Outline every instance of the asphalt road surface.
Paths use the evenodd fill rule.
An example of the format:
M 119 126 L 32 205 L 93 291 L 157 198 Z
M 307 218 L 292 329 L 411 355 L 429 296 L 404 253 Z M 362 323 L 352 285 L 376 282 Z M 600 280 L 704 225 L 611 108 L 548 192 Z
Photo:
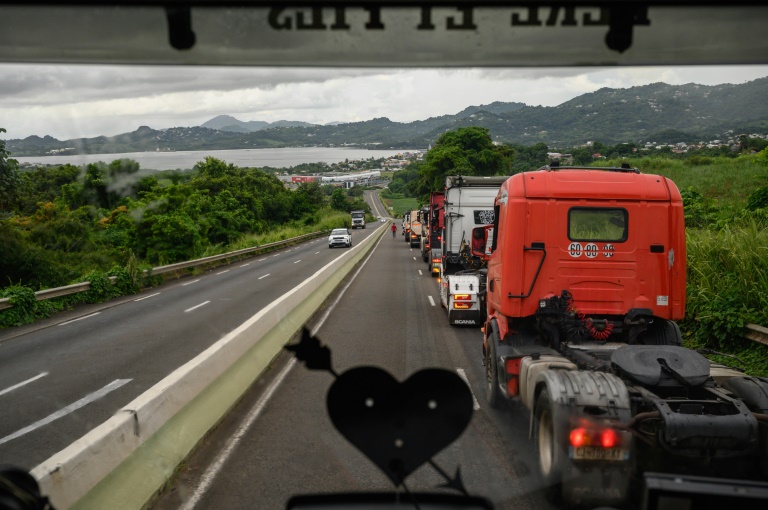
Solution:
M 347 280 L 310 323 L 323 343 L 331 348 L 334 368 L 338 374 L 362 364 L 384 368 L 400 382 L 425 367 L 439 367 L 465 376 L 476 398 L 476 408 L 466 432 L 434 458 L 435 464 L 452 477 L 458 468 L 469 494 L 489 497 L 498 508 L 539 509 L 550 507 L 537 488 L 525 415 L 512 410 L 494 411 L 485 403 L 483 390 L 484 368 L 481 362 L 481 331 L 447 326 L 447 315 L 439 305 L 437 280 L 431 276 L 417 249 L 410 249 L 400 236 L 383 236 L 368 259 Z M 186 462 L 172 486 L 156 501 L 155 510 L 184 509 L 206 509 L 283 508 L 292 495 L 324 492 L 392 491 L 393 483 L 334 429 L 325 408 L 325 397 L 334 377 L 327 372 L 311 371 L 284 353 L 274 364 L 268 376 L 257 382 L 232 413 Z M 446 482 L 433 467 L 424 464 L 406 480 L 410 491 L 429 491 Z

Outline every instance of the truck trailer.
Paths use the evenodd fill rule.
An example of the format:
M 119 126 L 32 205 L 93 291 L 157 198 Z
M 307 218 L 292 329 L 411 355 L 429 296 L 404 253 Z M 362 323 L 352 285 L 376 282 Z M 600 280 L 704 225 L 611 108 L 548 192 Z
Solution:
M 485 287 L 486 275 L 485 262 L 471 253 L 473 234 L 476 228 L 493 224 L 494 215 L 493 202 L 500 186 L 508 178 L 503 176 L 482 177 L 478 176 L 446 176 L 443 206 L 443 219 L 442 252 L 440 270 L 440 291 L 441 305 L 447 309 L 449 324 L 454 325 L 481 326 L 485 320 Z
M 682 335 L 676 321 L 684 318 L 686 299 L 686 247 L 682 198 L 674 182 L 662 176 L 641 174 L 634 168 L 547 167 L 514 175 L 501 185 L 494 203 L 494 220 L 488 265 L 487 308 L 482 347 L 486 376 L 486 399 L 493 408 L 511 400 L 518 412 L 528 412 L 530 438 L 536 449 L 539 474 L 550 495 L 570 505 L 621 505 L 640 494 L 643 474 L 658 473 L 725 479 L 727 487 L 739 487 L 737 479 L 765 482 L 768 471 L 768 379 L 751 377 L 736 369 L 710 362 L 699 352 L 682 347 Z

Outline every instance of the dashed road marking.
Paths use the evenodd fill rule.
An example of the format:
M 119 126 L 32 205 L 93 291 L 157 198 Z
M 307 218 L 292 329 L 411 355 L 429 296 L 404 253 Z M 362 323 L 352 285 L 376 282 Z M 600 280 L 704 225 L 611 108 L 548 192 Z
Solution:
M 134 301 L 136 302 L 151 298 L 160 294 L 162 293 L 158 292 L 156 293 L 133 300 Z
M 0 439 L 0 445 L 27 434 L 75 411 L 94 401 L 103 397 L 131 381 L 133 379 L 119 379 L 114 381 L 97 391 L 90 394 L 74 403 L 69 405 L 54 413 L 14 433 Z
M 431 306 L 436 307 L 435 302 L 432 296 L 428 296 L 428 299 L 431 305 Z
M 257 279 L 260 280 L 269 276 L 270 276 L 270 274 L 266 274 L 262 276 Z
M 222 271 L 218 273 L 215 274 L 217 275 L 223 274 L 229 272 L 229 270 L 225 270 L 223 271 Z
M 48 372 L 43 372 L 31 378 L 16 384 L 10 387 L 0 391 L 0 396 L 19 388 L 44 377 L 48 375 Z
M 202 303 L 190 308 L 186 310 L 184 310 L 185 313 L 188 312 L 192 311 L 205 305 L 209 303 L 210 303 L 210 301 L 206 301 Z
M 245 267 L 250 265 L 250 263 L 245 263 L 247 264 L 243 264 L 240 266 L 238 267 Z
M 302 261 L 300 260 L 302 259 L 300 259 L 295 261 L 292 263 L 296 264 Z
M 200 281 L 200 279 L 198 279 L 182 284 L 182 286 L 185 286 L 190 285 L 196 283 Z
M 60 326 L 66 325 L 77 321 L 93 317 L 100 314 L 102 312 L 96 312 L 92 314 L 91 314 L 81 317 L 68 321 L 57 324 Z
M 457 368 L 456 370 L 458 374 L 465 382 L 469 388 L 472 395 L 473 401 L 473 409 L 477 411 L 480 407 L 479 403 L 474 393 L 470 384 L 467 376 L 465 372 L 462 368 Z

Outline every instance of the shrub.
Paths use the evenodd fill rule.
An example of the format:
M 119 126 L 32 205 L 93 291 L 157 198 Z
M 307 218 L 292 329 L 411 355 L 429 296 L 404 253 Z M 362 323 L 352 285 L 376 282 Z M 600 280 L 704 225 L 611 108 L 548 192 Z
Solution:
M 10 298 L 10 302 L 13 306 L 12 308 L 0 311 L 0 327 L 6 327 L 19 326 L 35 321 L 36 298 L 34 292 L 31 288 L 18 285 L 7 287 L 0 292 L 0 297 L 5 298 Z
M 745 206 L 747 210 L 754 211 L 758 209 L 768 208 L 768 186 L 764 186 L 757 189 L 752 193 L 750 195 Z

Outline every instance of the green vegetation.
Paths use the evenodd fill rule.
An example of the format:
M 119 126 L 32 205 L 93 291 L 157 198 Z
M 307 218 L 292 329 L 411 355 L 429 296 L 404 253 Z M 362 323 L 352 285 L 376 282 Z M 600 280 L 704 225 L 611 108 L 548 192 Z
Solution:
M 370 212 L 362 197 L 363 189 L 344 190 L 315 183 L 302 183 L 292 192 L 274 176 L 257 169 L 240 168 L 211 157 L 205 158 L 190 172 L 142 172 L 135 160 L 119 160 L 76 167 L 71 165 L 20 171 L 0 140 L 0 297 L 9 297 L 18 306 L 0 313 L 0 327 L 22 324 L 83 302 L 95 302 L 134 292 L 154 281 L 143 278 L 143 269 L 265 244 L 312 232 L 350 225 L 349 209 L 362 209 Z M 61 298 L 39 302 L 34 301 L 34 291 L 85 281 L 91 281 L 91 291 Z
M 389 186 L 389 190 L 393 193 L 411 197 L 420 197 L 422 202 L 426 202 L 428 194 L 432 191 L 442 189 L 447 175 L 477 175 L 481 176 L 508 175 L 512 173 L 512 160 L 514 152 L 509 146 L 494 145 L 487 129 L 478 127 L 467 127 L 444 133 L 438 139 L 435 145 L 426 155 L 424 161 L 417 161 L 410 164 L 404 169 L 397 172 Z

